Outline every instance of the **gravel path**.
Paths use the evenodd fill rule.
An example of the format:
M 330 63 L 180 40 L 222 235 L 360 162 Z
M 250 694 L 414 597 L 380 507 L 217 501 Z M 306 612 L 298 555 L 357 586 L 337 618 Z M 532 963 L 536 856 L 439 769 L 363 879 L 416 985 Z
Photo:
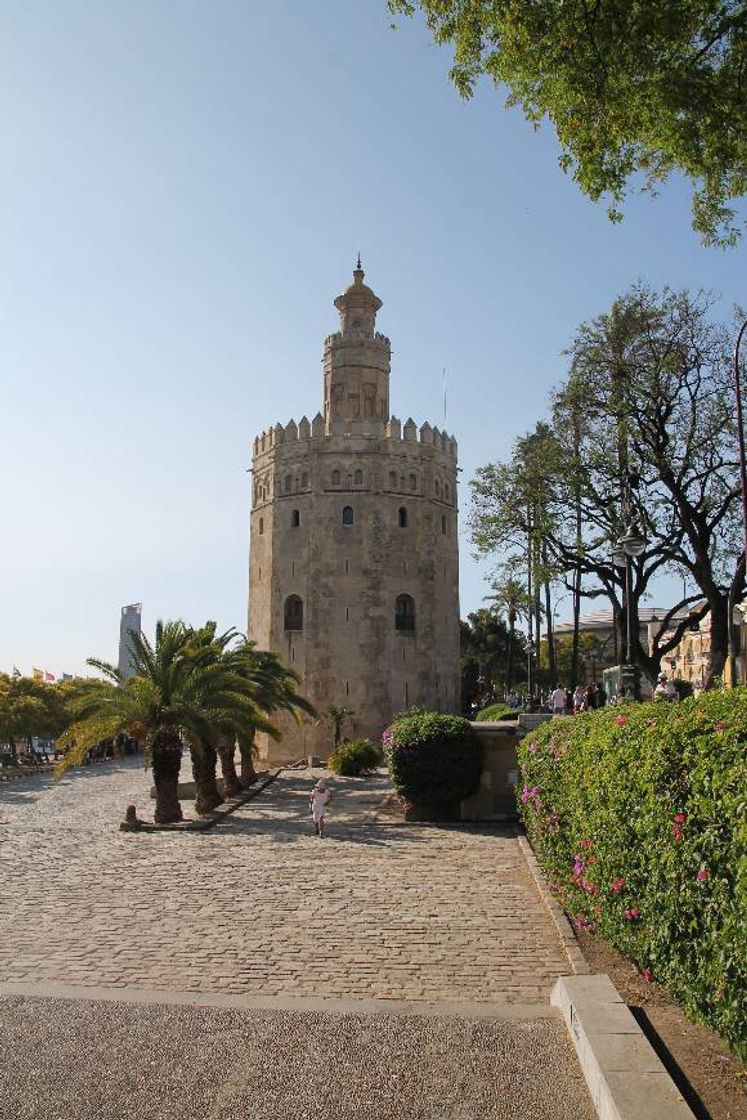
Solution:
M 363 1015 L 230 1010 L 208 1007 L 148 1005 L 8 997 L 0 999 L 0 1098 L 3 1115 L 22 1120 L 342 1120 L 594 1120 L 594 1111 L 562 1024 L 555 1020 L 511 1021 L 417 1016 Z

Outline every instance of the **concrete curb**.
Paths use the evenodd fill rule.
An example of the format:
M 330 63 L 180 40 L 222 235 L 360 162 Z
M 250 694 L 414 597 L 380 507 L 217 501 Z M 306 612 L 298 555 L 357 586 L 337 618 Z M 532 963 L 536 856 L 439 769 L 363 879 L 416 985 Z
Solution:
M 178 833 L 191 832 L 203 832 L 209 830 L 237 809 L 251 801 L 276 779 L 285 767 L 280 767 L 266 774 L 258 784 L 252 786 L 238 797 L 227 800 L 218 808 L 201 819 L 176 822 L 169 824 L 158 824 L 140 821 L 135 825 L 128 825 L 123 822 L 119 827 L 121 832 L 137 833 L 174 832 Z
M 671 1079 L 625 1003 L 606 974 L 559 978 L 550 997 L 552 1005 L 560 1009 L 567 1027 L 598 1116 L 600 1120 L 694 1120 L 693 1114 Z
M 548 1003 L 504 1003 L 444 1002 L 389 999 L 272 995 L 165 990 L 125 987 L 74 985 L 56 982 L 0 981 L 0 999 L 14 997 L 48 999 L 58 999 L 146 1004 L 223 1007 L 246 1011 L 259 1010 L 336 1014 L 418 1016 L 424 1017 L 514 1020 L 559 1020 L 560 1011 Z
M 526 863 L 560 939 L 575 975 L 586 975 L 590 973 L 590 968 L 577 942 L 570 924 L 562 908 L 549 890 L 529 840 L 515 827 L 515 832 L 519 847 L 525 859 Z

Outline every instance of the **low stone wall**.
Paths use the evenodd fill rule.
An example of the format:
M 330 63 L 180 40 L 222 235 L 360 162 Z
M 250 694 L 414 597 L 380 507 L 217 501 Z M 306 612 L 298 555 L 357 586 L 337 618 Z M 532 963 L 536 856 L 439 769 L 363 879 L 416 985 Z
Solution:
M 484 756 L 483 771 L 479 788 L 472 796 L 461 803 L 460 819 L 465 821 L 474 820 L 497 820 L 517 817 L 515 789 L 518 781 L 517 743 L 525 731 L 514 721 L 495 722 L 473 722 L 471 726 L 474 733 L 483 745 Z

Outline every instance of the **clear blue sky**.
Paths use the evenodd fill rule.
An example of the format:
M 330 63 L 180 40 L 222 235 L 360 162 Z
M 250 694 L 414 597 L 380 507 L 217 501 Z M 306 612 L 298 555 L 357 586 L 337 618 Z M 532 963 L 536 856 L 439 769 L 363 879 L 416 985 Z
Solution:
M 161 616 L 246 625 L 250 445 L 258 430 L 320 408 L 322 340 L 338 323 L 331 300 L 347 285 L 359 247 L 368 280 L 384 301 L 378 324 L 393 343 L 392 406 L 397 415 L 443 426 L 442 367 L 448 370 L 448 427 L 461 443 L 463 515 L 474 468 L 503 454 L 543 415 L 548 389 L 566 373 L 562 353 L 580 322 L 601 312 L 638 277 L 657 285 L 715 288 L 727 317 L 734 301 L 747 302 L 743 251 L 704 250 L 690 230 L 688 190 L 681 182 L 628 206 L 625 223 L 614 228 L 560 171 L 551 132 L 536 133 L 486 83 L 472 102 L 462 102 L 448 82 L 449 53 L 434 46 L 419 20 L 391 30 L 385 0 L 182 1 L 17 0 L 0 5 L 3 173 L 0 177 L 0 382 L 2 386 L 0 666 L 80 672 L 88 655 L 115 658 L 120 605 L 142 600 L 146 630 Z M 487 587 L 462 529 L 462 614 L 479 606 Z

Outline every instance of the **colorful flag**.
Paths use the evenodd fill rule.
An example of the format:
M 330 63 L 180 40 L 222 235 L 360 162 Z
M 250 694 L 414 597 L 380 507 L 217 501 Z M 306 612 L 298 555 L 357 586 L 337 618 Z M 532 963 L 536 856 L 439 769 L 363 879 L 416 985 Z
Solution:
M 22 675 L 20 669 L 13 662 L 13 668 L 12 672 L 14 677 L 21 677 Z
M 56 677 L 52 674 L 45 670 L 44 675 L 44 680 L 48 682 L 52 682 L 56 681 Z
M 74 679 L 72 674 L 67 673 L 63 672 L 61 677 L 62 681 L 67 681 L 72 680 Z

